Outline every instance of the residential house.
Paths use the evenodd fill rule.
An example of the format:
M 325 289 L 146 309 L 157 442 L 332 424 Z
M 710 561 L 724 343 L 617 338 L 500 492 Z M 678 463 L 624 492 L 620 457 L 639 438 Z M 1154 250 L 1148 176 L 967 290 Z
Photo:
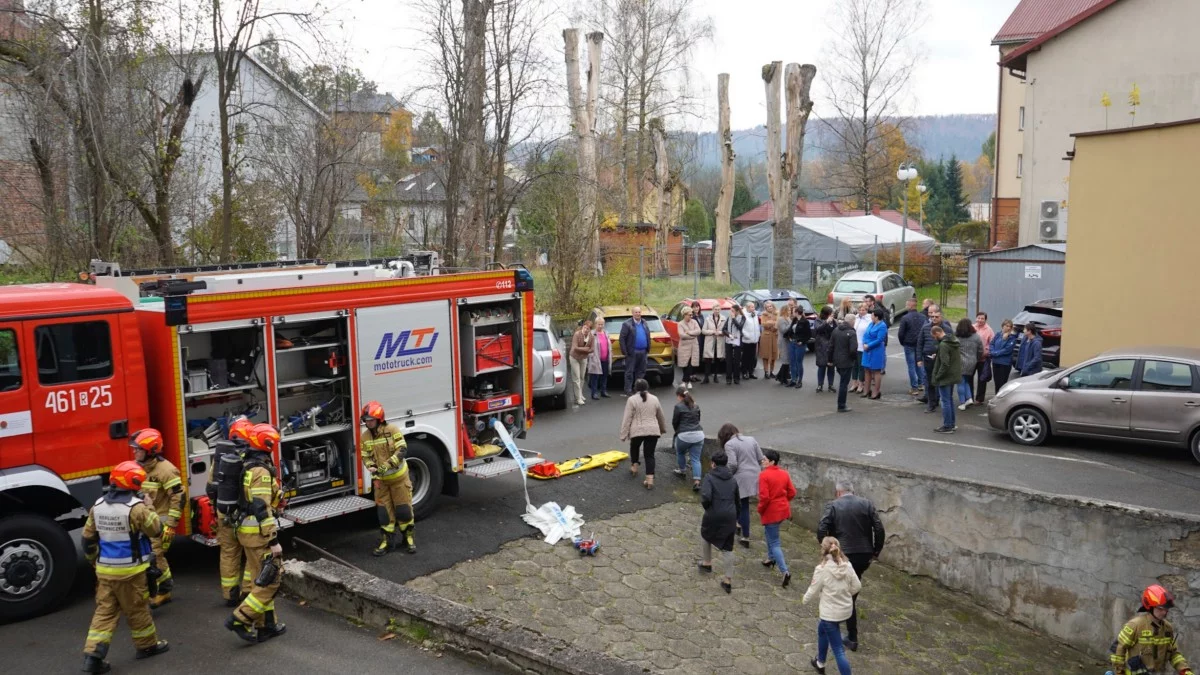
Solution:
M 361 91 L 351 94 L 347 100 L 337 102 L 329 112 L 339 128 L 353 130 L 360 135 L 360 143 L 362 150 L 362 160 L 366 163 L 379 162 L 384 159 L 388 137 L 399 140 L 405 147 L 396 149 L 406 152 L 412 136 L 412 116 L 390 92 L 380 93 Z
M 1155 321 L 1152 330 L 1114 330 L 1114 308 L 1144 307 L 1161 297 L 1177 298 L 1189 292 L 1188 270 L 1193 269 L 1200 242 L 1192 196 L 1196 186 L 1195 158 L 1200 157 L 1200 119 L 1073 134 L 1074 151 L 1064 163 L 1070 172 L 1069 197 L 1072 211 L 1070 255 L 1066 261 L 1061 365 L 1072 365 L 1109 349 L 1139 345 L 1195 345 L 1200 334 L 1200 315 L 1186 310 L 1171 313 L 1171 321 Z
M 995 202 L 992 211 L 992 243 L 1022 246 L 1045 241 L 1066 241 L 1069 167 L 1062 157 L 1072 148 L 1071 133 L 1175 121 L 1193 117 L 1200 108 L 1200 43 L 1194 37 L 1194 26 L 1200 25 L 1200 4 L 1192 0 L 1022 0 L 993 40 L 1000 55 Z M 1019 225 L 1016 241 L 999 241 L 1003 223 L 1015 215 Z M 1135 84 L 1140 92 L 1140 106 L 1128 105 Z M 1112 107 L 1101 105 L 1106 94 Z
M 348 198 L 342 212 L 348 221 L 361 223 L 362 248 L 368 254 L 383 248 L 401 250 L 439 250 L 443 243 L 447 197 L 442 170 L 428 167 L 404 176 L 394 182 L 374 183 L 366 180 Z M 515 242 L 517 219 L 515 210 L 510 213 L 504 229 L 503 236 L 507 245 Z M 467 201 L 464 195 L 457 199 L 459 219 L 466 216 Z M 515 188 L 516 182 L 508 178 L 508 189 Z
M 810 201 L 798 199 L 795 209 L 795 217 L 814 218 L 835 218 L 861 216 L 866 215 L 862 210 L 847 208 L 837 201 Z M 769 200 L 731 220 L 731 230 L 735 232 L 751 225 L 773 220 L 773 204 Z M 904 225 L 904 214 L 898 210 L 874 208 L 870 213 L 896 225 Z M 919 217 L 908 217 L 908 230 L 924 234 Z
M 416 165 L 436 163 L 440 161 L 441 154 L 438 148 L 430 146 L 429 147 L 417 148 L 412 149 L 410 154 L 412 164 Z
M 606 270 L 615 267 L 624 271 L 633 271 L 638 269 L 639 262 L 644 266 L 644 270 L 647 275 L 653 274 L 654 258 L 658 226 L 652 222 L 640 222 L 638 223 L 622 223 L 614 226 L 601 228 L 599 237 L 602 263 Z M 684 253 L 684 228 L 676 226 L 671 228 L 668 234 L 666 253 L 668 270 L 671 275 L 681 275 L 689 264 Z

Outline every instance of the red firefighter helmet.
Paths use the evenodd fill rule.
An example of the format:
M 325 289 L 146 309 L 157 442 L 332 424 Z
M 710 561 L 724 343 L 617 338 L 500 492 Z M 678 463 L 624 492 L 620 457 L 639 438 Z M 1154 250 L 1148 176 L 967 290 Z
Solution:
M 146 471 L 138 462 L 130 460 L 126 460 L 115 466 L 110 473 L 110 484 L 122 490 L 135 491 L 140 490 L 146 478 Z
M 279 431 L 269 424 L 263 423 L 255 425 L 251 431 L 249 438 L 250 447 L 256 450 L 264 452 L 272 452 L 278 448 L 281 437 Z
M 1147 611 L 1160 607 L 1172 608 L 1174 605 L 1174 598 L 1172 593 L 1160 585 L 1155 585 L 1147 586 L 1142 595 L 1142 606 Z
M 238 416 L 229 426 L 228 440 L 233 441 L 241 441 L 249 444 L 252 431 L 255 425 L 244 416 Z
M 161 456 L 163 448 L 163 438 L 161 433 L 157 430 L 153 428 L 147 428 L 136 432 L 130 437 L 129 446 L 133 449 L 139 449 L 144 450 L 147 456 Z
M 361 421 L 365 424 L 368 419 L 374 419 L 380 424 L 385 423 L 385 414 L 383 406 L 378 401 L 371 401 L 362 407 Z

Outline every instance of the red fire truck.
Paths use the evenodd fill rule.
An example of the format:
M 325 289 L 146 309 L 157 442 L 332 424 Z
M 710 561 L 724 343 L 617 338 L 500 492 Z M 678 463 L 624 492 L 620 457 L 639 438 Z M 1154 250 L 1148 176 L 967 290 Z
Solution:
M 517 461 L 503 454 L 492 423 L 499 420 L 514 438 L 522 438 L 533 419 L 531 370 L 533 282 L 525 268 L 442 274 L 432 254 L 415 254 L 406 260 L 333 263 L 314 261 L 122 272 L 118 265 L 94 262 L 86 283 L 14 285 L 0 288 L 0 621 L 32 616 L 58 605 L 71 586 L 79 560 L 71 531 L 80 527 L 115 464 L 130 458 L 129 433 L 150 425 L 162 431 L 168 456 L 181 470 L 190 505 L 180 531 L 206 543 L 195 518 L 218 441 L 237 414 L 276 425 L 283 435 L 276 460 L 288 502 L 280 524 L 303 524 L 373 507 L 370 482 L 358 453 L 358 412 L 367 400 L 381 401 L 391 422 L 405 430 L 417 517 L 429 515 L 439 494 L 457 495 L 459 476 L 490 477 L 517 470 Z

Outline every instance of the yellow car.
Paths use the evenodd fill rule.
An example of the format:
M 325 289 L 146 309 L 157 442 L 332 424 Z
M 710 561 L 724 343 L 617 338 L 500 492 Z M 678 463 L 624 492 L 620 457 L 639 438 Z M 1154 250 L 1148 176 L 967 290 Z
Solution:
M 671 337 L 657 314 L 652 308 L 644 307 L 642 311 L 642 318 L 650 330 L 650 347 L 647 357 L 646 371 L 648 380 L 652 382 L 657 379 L 660 384 L 671 384 L 674 380 L 675 355 Z M 620 348 L 619 339 L 622 325 L 632 318 L 633 306 L 606 306 L 594 309 L 591 315 L 593 319 L 602 318 L 605 323 L 604 329 L 610 340 L 613 360 L 612 375 L 624 374 L 625 360 Z

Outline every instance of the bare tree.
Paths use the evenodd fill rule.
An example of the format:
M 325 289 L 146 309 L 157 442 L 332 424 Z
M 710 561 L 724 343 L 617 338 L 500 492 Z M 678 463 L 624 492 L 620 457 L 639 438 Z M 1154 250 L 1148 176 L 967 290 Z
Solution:
M 605 98 L 614 115 L 615 144 L 624 188 L 622 220 L 629 221 L 633 212 L 640 221 L 645 207 L 645 187 L 653 172 L 651 164 L 653 137 L 649 124 L 652 119 L 662 119 L 666 127 L 683 126 L 674 122 L 679 116 L 697 113 L 703 102 L 691 89 L 691 57 L 695 47 L 711 37 L 714 30 L 710 19 L 696 16 L 696 0 L 600 0 L 591 14 L 593 23 L 601 27 L 611 41 L 605 68 Z
M 788 63 L 785 73 L 786 111 L 786 152 L 780 176 L 780 191 L 783 195 L 782 205 L 776 201 L 775 257 L 773 274 L 777 287 L 789 287 L 793 286 L 794 254 L 794 209 L 799 196 L 803 154 L 803 146 L 807 122 L 813 106 L 810 96 L 811 86 L 816 73 L 815 65 Z
M 485 168 L 487 152 L 485 141 L 484 96 L 487 82 L 486 67 L 488 17 L 492 9 L 493 0 L 462 0 L 463 8 L 464 43 L 463 47 L 465 103 L 459 129 L 462 134 L 464 168 L 466 181 L 467 213 L 466 230 L 470 239 L 467 256 L 468 260 L 476 259 L 479 255 L 486 227 L 485 221 L 491 172 Z
M 491 122 L 492 136 L 489 142 L 492 184 L 489 196 L 487 220 L 492 262 L 501 261 L 505 244 L 504 232 L 516 203 L 522 193 L 536 177 L 528 172 L 516 180 L 511 180 L 507 170 L 510 151 L 515 146 L 542 145 L 533 141 L 533 135 L 540 127 L 541 98 L 548 87 L 548 60 L 539 40 L 539 30 L 547 17 L 545 11 L 536 0 L 502 0 L 493 8 L 488 33 L 489 89 L 486 116 Z M 542 150 L 538 149 L 528 156 L 540 156 Z
M 655 159 L 655 165 L 653 183 L 657 191 L 656 232 L 654 252 L 654 266 L 656 273 L 669 272 L 669 263 L 667 257 L 667 245 L 669 238 L 673 189 L 669 166 L 666 132 L 662 118 L 653 118 L 649 124 L 653 137 L 653 147 Z
M 596 159 L 596 125 L 597 103 L 604 34 L 597 31 L 587 34 L 589 66 L 587 76 L 587 94 L 585 100 L 580 83 L 578 29 L 571 28 L 563 31 L 567 77 L 568 97 L 577 144 L 579 179 L 579 208 L 578 241 L 587 242 L 585 258 L 599 270 L 599 245 L 596 219 L 598 178 Z
M 721 185 L 716 214 L 716 222 L 714 238 L 714 273 L 718 283 L 729 283 L 730 231 L 731 212 L 734 193 L 734 164 L 735 156 L 730 125 L 730 110 L 728 96 L 729 75 L 721 72 L 718 76 L 718 101 L 719 109 L 718 132 L 721 156 Z
M 833 22 L 835 38 L 828 60 L 830 89 L 829 102 L 832 115 L 823 121 L 833 137 L 832 147 L 824 148 L 831 161 L 829 179 L 831 188 L 853 198 L 858 208 L 869 211 L 874 203 L 886 200 L 896 168 L 888 164 L 885 135 L 889 125 L 901 125 L 900 114 L 919 55 L 913 39 L 925 16 L 923 0 L 845 0 L 837 5 Z
M 233 240 L 233 194 L 236 177 L 237 160 L 234 155 L 235 135 L 232 121 L 240 114 L 232 97 L 240 80 L 242 65 L 247 53 L 260 43 L 256 34 L 259 29 L 287 20 L 303 28 L 313 28 L 314 18 L 311 12 L 287 10 L 262 10 L 261 0 L 211 0 L 212 52 L 216 67 L 215 77 L 217 88 L 218 125 L 222 188 L 221 199 L 221 235 L 220 262 L 227 262 L 231 259 Z M 237 11 L 227 15 L 228 4 L 233 4 Z

